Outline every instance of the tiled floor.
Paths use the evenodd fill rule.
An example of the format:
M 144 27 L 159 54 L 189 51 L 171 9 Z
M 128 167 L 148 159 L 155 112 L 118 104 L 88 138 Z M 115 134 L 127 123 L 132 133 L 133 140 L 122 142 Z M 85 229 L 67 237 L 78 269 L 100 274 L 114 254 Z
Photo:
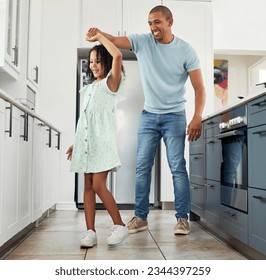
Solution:
M 173 230 L 176 221 L 172 210 L 151 210 L 148 220 L 149 222 L 149 230 L 130 235 L 122 244 L 108 248 L 106 241 L 112 223 L 110 218 L 105 210 L 98 210 L 96 216 L 96 221 L 98 244 L 90 249 L 81 249 L 79 246 L 79 240 L 85 228 L 84 215 L 83 211 L 57 211 L 51 213 L 50 217 L 46 219 L 22 242 L 12 251 L 7 255 L 5 259 L 10 260 L 82 260 L 86 259 L 99 260 L 116 260 L 120 259 L 127 260 L 226 260 L 243 260 L 247 258 L 245 257 L 203 229 L 196 222 L 191 222 L 191 233 L 186 236 L 174 235 Z M 124 210 L 120 212 L 125 223 L 131 219 L 133 214 L 133 210 Z

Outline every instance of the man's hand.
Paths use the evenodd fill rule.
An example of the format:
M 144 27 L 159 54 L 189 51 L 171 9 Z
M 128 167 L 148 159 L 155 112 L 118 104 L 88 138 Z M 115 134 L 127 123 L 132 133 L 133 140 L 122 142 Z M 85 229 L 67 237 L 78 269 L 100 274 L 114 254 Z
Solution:
M 97 36 L 97 34 L 101 34 L 101 31 L 97 28 L 90 28 L 86 34 L 86 40 L 90 42 L 93 42 L 98 41 Z
M 189 125 L 188 126 L 187 133 L 188 137 L 188 141 L 195 141 L 201 136 L 202 124 L 202 118 L 199 116 L 194 116 Z

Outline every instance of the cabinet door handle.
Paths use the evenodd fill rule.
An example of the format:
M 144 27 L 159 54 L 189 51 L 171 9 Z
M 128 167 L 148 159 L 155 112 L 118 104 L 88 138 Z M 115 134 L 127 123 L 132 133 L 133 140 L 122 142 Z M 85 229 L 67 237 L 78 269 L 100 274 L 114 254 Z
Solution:
M 26 141 L 26 112 L 23 113 L 25 114 L 20 116 L 24 119 L 23 124 L 24 122 L 23 127 L 24 125 L 23 130 L 23 135 L 20 135 L 21 138 L 23 138 L 23 141 Z
M 57 138 L 57 146 L 54 147 L 58 149 L 59 151 L 60 149 L 60 133 L 59 132 L 56 134 Z
M 9 110 L 10 110 L 10 114 L 9 125 L 9 130 L 5 130 L 5 133 L 9 133 L 9 137 L 12 137 L 12 120 L 13 110 L 13 106 L 10 102 L 10 106 L 5 108 Z
M 19 136 L 23 138 L 23 141 L 28 142 L 28 124 L 29 126 L 28 122 L 28 118 L 29 114 L 26 112 L 23 113 L 25 114 L 20 116 L 23 118 L 24 118 L 24 130 L 23 135 L 21 135 Z
M 266 106 L 266 99 L 260 102 L 257 102 L 257 103 L 250 105 L 253 106 L 258 106 L 259 107 Z
M 50 127 L 46 130 L 49 132 L 48 139 L 48 143 L 45 144 L 50 148 L 51 148 L 52 136 L 52 130 Z
M 36 64 L 36 67 L 34 67 L 35 72 L 35 76 L 34 83 L 35 81 L 38 85 L 39 70 L 39 68 Z
M 201 157 L 199 157 L 195 156 L 194 159 L 195 160 L 201 159 Z
M 16 44 L 14 48 L 12 48 L 14 52 L 14 60 L 11 62 L 16 66 L 18 66 L 18 46 L 17 48 Z

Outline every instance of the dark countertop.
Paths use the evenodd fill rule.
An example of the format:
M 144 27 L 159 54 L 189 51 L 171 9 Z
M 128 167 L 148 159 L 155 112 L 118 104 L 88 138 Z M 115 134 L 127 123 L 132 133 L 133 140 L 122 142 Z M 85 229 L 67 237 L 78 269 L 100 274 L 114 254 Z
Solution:
M 249 102 L 253 100 L 263 96 L 264 95 L 266 95 L 266 88 L 262 88 L 261 90 L 254 94 L 248 95 L 250 96 L 245 97 L 237 102 L 233 104 L 231 104 L 217 111 L 212 114 L 210 114 L 204 117 L 202 121 L 204 121 L 221 114 L 226 112 L 234 108 L 236 108 Z

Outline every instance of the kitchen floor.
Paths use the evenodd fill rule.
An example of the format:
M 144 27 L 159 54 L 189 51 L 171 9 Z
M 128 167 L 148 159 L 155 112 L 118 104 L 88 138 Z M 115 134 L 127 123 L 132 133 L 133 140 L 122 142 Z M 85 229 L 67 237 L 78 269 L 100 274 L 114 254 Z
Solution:
M 112 224 L 110 217 L 105 210 L 97 210 L 96 217 L 96 226 L 97 230 L 98 244 L 92 248 L 88 249 L 81 249 L 79 246 L 79 240 L 85 228 L 84 213 L 82 210 L 72 211 L 65 211 L 55 210 L 24 240 L 19 244 L 5 256 L 6 260 L 109 260 L 211 260 L 243 260 L 248 259 L 233 249 L 213 235 L 208 232 L 195 222 L 190 222 L 191 228 L 191 233 L 185 236 L 172 234 L 176 222 L 173 210 L 163 210 L 155 209 L 150 211 L 148 220 L 149 224 L 149 230 L 130 235 L 123 243 L 112 247 L 108 246 L 106 241 Z M 132 218 L 133 210 L 122 210 L 121 214 L 125 224 Z

